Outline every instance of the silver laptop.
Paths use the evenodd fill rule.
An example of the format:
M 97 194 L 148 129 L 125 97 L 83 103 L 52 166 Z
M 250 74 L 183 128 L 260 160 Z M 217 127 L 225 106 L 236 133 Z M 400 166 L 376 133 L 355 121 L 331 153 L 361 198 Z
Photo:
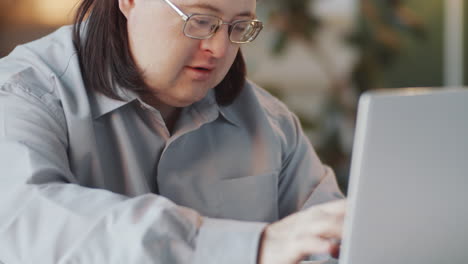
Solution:
M 438 264 L 442 263 L 459 264 L 468 264 L 468 89 L 419 89 L 383 90 L 362 95 L 359 103 L 357 124 L 352 159 L 350 182 L 348 192 L 349 208 L 345 223 L 340 259 L 339 264 Z

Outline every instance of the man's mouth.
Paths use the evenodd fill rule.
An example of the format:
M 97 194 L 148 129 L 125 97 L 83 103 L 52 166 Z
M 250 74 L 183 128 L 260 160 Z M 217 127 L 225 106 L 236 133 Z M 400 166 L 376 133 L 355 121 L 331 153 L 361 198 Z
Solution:
M 211 77 L 211 73 L 215 70 L 214 69 L 213 67 L 203 66 L 187 66 L 186 69 L 188 69 L 188 72 L 193 79 L 201 81 L 209 79 Z
M 213 70 L 213 68 L 211 67 L 207 67 L 197 66 L 193 67 L 191 66 L 187 66 L 190 68 L 196 70 L 209 72 Z

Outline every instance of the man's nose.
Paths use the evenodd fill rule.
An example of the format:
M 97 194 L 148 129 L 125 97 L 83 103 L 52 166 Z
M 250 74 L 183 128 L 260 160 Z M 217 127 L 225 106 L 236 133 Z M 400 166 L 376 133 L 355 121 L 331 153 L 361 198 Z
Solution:
M 232 44 L 229 38 L 228 27 L 223 25 L 216 32 L 211 38 L 207 39 L 201 40 L 201 49 L 209 52 L 216 58 L 221 58 L 225 56 L 228 49 L 231 44 L 232 46 Z

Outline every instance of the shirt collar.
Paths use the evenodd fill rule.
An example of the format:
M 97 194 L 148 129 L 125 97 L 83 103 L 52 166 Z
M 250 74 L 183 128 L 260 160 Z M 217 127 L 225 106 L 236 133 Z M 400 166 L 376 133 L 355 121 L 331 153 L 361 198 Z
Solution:
M 117 85 L 115 92 L 122 100 L 113 99 L 101 93 L 92 91 L 93 95 L 94 93 L 95 106 L 93 110 L 93 118 L 97 119 L 105 115 L 139 99 L 138 94 L 131 90 L 125 89 Z M 203 99 L 193 104 L 193 106 L 197 108 L 200 113 L 206 113 L 210 109 L 215 108 L 214 110 L 220 113 L 221 116 L 228 122 L 236 126 L 240 126 L 240 122 L 238 118 L 229 106 L 219 106 L 216 101 L 216 98 L 214 89 L 211 89 Z
M 215 90 L 211 89 L 208 93 L 206 97 L 202 100 L 195 104 L 211 105 L 216 108 L 217 112 L 219 112 L 219 113 L 223 119 L 232 124 L 236 126 L 240 126 L 240 121 L 232 110 L 231 107 L 227 106 L 222 106 L 218 105 L 216 101 Z
M 138 95 L 134 92 L 130 90 L 121 88 L 122 87 L 116 87 L 115 93 L 123 100 L 113 99 L 103 94 L 98 92 L 92 91 L 95 102 L 94 103 L 95 106 L 93 110 L 93 118 L 95 119 L 99 118 L 128 104 L 138 99 Z

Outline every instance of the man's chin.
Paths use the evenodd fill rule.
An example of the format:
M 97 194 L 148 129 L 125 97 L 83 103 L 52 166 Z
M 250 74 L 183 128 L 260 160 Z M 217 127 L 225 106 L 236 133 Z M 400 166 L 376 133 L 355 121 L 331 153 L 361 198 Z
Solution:
M 201 99 L 205 98 L 207 93 L 203 93 L 205 94 L 196 95 L 191 97 L 185 98 L 180 98 L 174 102 L 173 103 L 175 107 L 179 107 L 184 108 L 182 107 L 187 107 L 197 102 L 203 100 Z

